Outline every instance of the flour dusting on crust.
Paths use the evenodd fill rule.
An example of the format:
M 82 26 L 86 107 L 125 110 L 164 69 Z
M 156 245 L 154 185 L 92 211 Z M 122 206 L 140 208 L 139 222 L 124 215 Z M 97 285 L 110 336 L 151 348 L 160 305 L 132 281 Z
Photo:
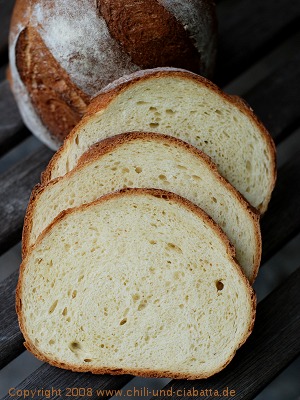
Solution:
M 158 0 L 160 4 L 166 8 L 184 27 L 184 28 L 188 33 L 200 55 L 203 63 L 203 72 L 204 76 L 209 75 L 211 72 L 212 67 L 216 54 L 216 35 L 214 27 L 215 22 L 212 16 L 213 9 L 210 5 L 210 3 L 205 0 L 191 0 L 187 1 L 179 0 Z M 206 9 L 209 7 L 211 8 L 211 13 Z
M 131 62 L 130 58 L 120 47 L 115 40 L 111 37 L 104 19 L 99 13 L 96 7 L 96 2 L 92 0 L 78 0 L 74 1 L 66 0 L 56 0 L 51 2 L 51 7 L 39 2 L 33 7 L 32 18 L 31 22 L 36 27 L 45 43 L 56 59 L 70 76 L 73 82 L 82 90 L 90 96 L 94 96 L 99 90 L 99 89 L 120 76 L 137 70 L 140 68 Z

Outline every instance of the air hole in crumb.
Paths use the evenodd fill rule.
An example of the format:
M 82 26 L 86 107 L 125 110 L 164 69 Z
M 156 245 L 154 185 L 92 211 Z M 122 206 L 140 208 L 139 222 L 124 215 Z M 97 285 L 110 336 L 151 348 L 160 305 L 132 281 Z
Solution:
M 50 345 L 53 345 L 55 342 L 55 340 L 51 339 L 49 342 Z
M 65 244 L 64 249 L 65 247 L 65 251 L 69 251 L 71 247 L 69 244 Z
M 75 298 L 77 295 L 77 290 L 74 290 L 72 293 L 72 298 Z
M 78 134 L 75 139 L 76 146 L 77 145 L 79 144 L 79 139 Z
M 176 112 L 171 109 L 166 109 L 166 113 L 169 114 L 173 114 Z
M 157 108 L 152 106 L 148 108 L 150 109 L 148 110 L 152 111 L 156 111 L 157 109 Z
M 135 170 L 135 172 L 139 174 L 140 173 L 142 172 L 142 168 L 140 167 L 136 167 Z
M 158 241 L 153 240 L 150 240 L 149 243 L 153 245 L 158 243 L 156 242 Z
M 249 171 L 251 171 L 252 167 L 251 163 L 248 159 L 246 162 L 246 169 Z
M 51 306 L 49 309 L 49 314 L 53 313 L 54 311 L 57 306 L 58 302 L 58 300 L 56 300 Z
M 157 128 L 159 125 L 159 123 L 151 123 L 149 124 L 150 128 Z
M 138 294 L 134 294 L 133 296 L 132 294 L 132 298 L 135 302 L 136 301 L 140 299 L 140 295 Z
M 167 180 L 167 177 L 165 175 L 161 174 L 157 177 L 161 180 Z
M 123 325 L 127 323 L 127 318 L 125 318 L 120 321 L 120 325 Z
M 70 343 L 69 347 L 72 352 L 75 352 L 81 349 L 81 346 L 79 342 L 74 341 Z
M 202 178 L 197 175 L 192 175 L 192 179 L 197 180 L 202 180 L 200 179 Z
M 138 311 L 142 311 L 146 306 L 147 304 L 147 300 L 145 300 L 141 302 L 138 307 Z
M 91 360 L 93 359 L 84 359 L 84 362 L 88 363 L 93 361 Z
M 65 307 L 62 312 L 62 315 L 65 316 L 67 315 L 67 307 Z
M 223 281 L 216 281 L 216 287 L 218 291 L 219 291 L 223 290 L 224 286 L 225 285 L 221 282 Z
M 167 246 L 168 248 L 172 249 L 177 252 L 181 254 L 183 253 L 180 247 L 172 243 L 168 243 Z

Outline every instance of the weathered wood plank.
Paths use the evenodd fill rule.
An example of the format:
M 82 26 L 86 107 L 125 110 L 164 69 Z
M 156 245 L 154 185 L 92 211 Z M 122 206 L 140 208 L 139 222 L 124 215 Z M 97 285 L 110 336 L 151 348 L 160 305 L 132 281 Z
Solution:
M 218 374 L 206 380 L 190 381 L 172 381 L 163 389 L 168 390 L 172 389 L 174 394 L 172 400 L 182 399 L 183 389 L 203 391 L 204 395 L 200 399 L 207 400 L 219 397 L 211 395 L 210 390 L 218 390 L 220 394 L 227 387 L 235 392 L 235 396 L 226 396 L 236 400 L 252 400 L 259 393 L 287 366 L 295 359 L 300 352 L 300 342 L 299 338 L 300 326 L 300 298 L 299 294 L 300 276 L 300 268 L 295 272 L 285 282 L 258 305 L 255 326 L 252 334 L 248 340 L 237 353 L 230 365 Z M 152 397 L 152 400 L 168 400 L 168 396 Z
M 101 376 L 93 375 L 89 373 L 76 373 L 62 370 L 43 364 L 37 371 L 32 374 L 18 386 L 18 389 L 25 390 L 44 389 L 48 389 L 51 400 L 60 399 L 70 399 L 74 400 L 79 399 L 107 399 L 113 396 L 114 391 L 120 389 L 130 381 L 133 377 L 128 375 L 120 376 L 109 376 L 105 375 Z M 46 399 L 46 392 L 38 394 L 36 391 L 34 399 Z M 66 388 L 82 388 L 79 395 L 75 389 L 74 395 Z M 13 398 L 8 394 L 1 400 L 7 400 Z M 92 388 L 92 393 L 84 391 L 89 388 Z M 103 394 L 96 392 L 100 390 L 104 391 Z M 54 389 L 61 390 L 61 392 L 51 390 Z M 86 392 L 86 396 L 82 394 Z
M 290 59 L 286 59 L 284 66 L 274 72 L 243 96 L 254 110 L 257 115 L 261 118 L 277 144 L 284 139 L 300 125 L 300 114 L 299 110 L 300 100 L 300 92 L 298 82 L 300 82 L 300 54 L 298 50 Z M 300 41 L 299 46 L 300 49 Z
M 32 188 L 39 180 L 40 174 L 47 164 L 53 152 L 43 146 L 40 150 L 31 155 L 8 171 L 0 176 L 0 254 L 3 253 L 20 240 L 23 220 L 27 204 Z
M 20 331 L 15 310 L 15 304 L 14 300 L 15 296 L 15 292 L 18 276 L 18 272 L 16 272 L 0 283 L 0 315 L 1 325 L 0 348 L 0 369 L 3 367 L 17 356 L 24 350 L 23 341 L 23 337 Z
M 267 212 L 262 219 L 261 223 L 263 246 L 263 262 L 267 261 L 270 257 L 278 251 L 290 240 L 300 232 L 300 188 L 299 184 L 300 180 L 300 139 L 299 142 L 299 150 L 295 157 L 279 169 L 277 183 Z
M 219 25 L 219 47 L 216 73 L 215 78 L 216 82 L 223 85 L 231 80 L 243 71 L 248 68 L 290 36 L 299 30 L 300 14 L 300 4 L 298 0 L 278 0 L 275 2 L 272 0 L 227 0 L 222 2 L 217 6 Z
M 8 81 L 5 81 L 0 84 L 0 149 L 0 156 L 8 151 L 30 135 L 30 133 L 25 127 L 10 89 Z

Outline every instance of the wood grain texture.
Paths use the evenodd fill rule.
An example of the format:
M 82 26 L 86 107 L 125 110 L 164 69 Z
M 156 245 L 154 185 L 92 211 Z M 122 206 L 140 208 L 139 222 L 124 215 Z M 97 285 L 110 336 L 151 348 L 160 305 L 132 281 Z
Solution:
M 261 118 L 277 144 L 287 137 L 295 129 L 300 126 L 300 114 L 299 110 L 300 100 L 299 81 L 300 83 L 300 53 L 298 50 L 293 56 L 285 60 L 285 65 L 271 74 L 265 79 L 254 87 L 244 96 L 246 100 L 254 110 L 257 115 Z
M 32 188 L 39 180 L 40 175 L 53 153 L 43 145 L 40 150 L 31 155 L 8 171 L 0 176 L 0 254 L 3 253 L 20 240 L 24 215 Z
M 18 273 L 17 271 L 0 283 L 0 318 L 1 322 L 0 347 L 0 368 L 4 367 L 8 363 L 20 354 L 24 350 L 23 341 L 23 337 L 20 331 L 16 315 L 14 298 L 15 296 L 15 291 L 18 277 Z
M 113 391 L 121 388 L 129 382 L 133 377 L 128 375 L 118 376 L 117 377 L 104 375 L 105 376 L 94 375 L 87 373 L 76 373 L 69 371 L 58 369 L 47 364 L 44 364 L 39 368 L 18 386 L 18 389 L 26 390 L 35 389 L 50 389 L 51 400 L 60 399 L 70 399 L 74 400 L 79 399 L 107 399 L 113 396 L 111 395 L 103 395 L 97 394 L 97 390 L 109 390 Z M 65 388 L 93 388 L 93 392 L 91 396 L 68 396 L 68 392 Z M 45 395 L 37 395 L 37 392 L 33 399 L 46 399 Z M 51 388 L 61 389 L 61 395 L 57 392 L 51 392 Z M 7 400 L 13 398 L 8 395 L 1 400 Z
M 0 156 L 5 153 L 18 144 L 23 140 L 31 134 L 25 127 L 10 89 L 8 81 L 3 81 L 0 85 L 0 150 Z
M 258 305 L 257 314 L 254 330 L 245 345 L 239 350 L 230 365 L 218 374 L 206 380 L 190 381 L 172 381 L 164 388 L 167 390 L 173 388 L 173 391 L 186 389 L 211 390 L 218 390 L 221 394 L 223 389 L 227 387 L 234 390 L 236 394 L 230 398 L 236 400 L 251 400 L 287 366 L 291 363 L 300 352 L 299 334 L 300 330 L 300 298 L 299 294 L 300 276 L 300 267 L 286 281 Z M 152 400 L 168 400 L 168 396 L 152 397 Z M 201 399 L 210 400 L 217 397 L 204 395 Z M 183 398 L 175 394 L 171 398 L 175 400 Z
M 273 194 L 268 210 L 261 222 L 263 250 L 262 258 L 262 262 L 266 261 L 277 252 L 290 240 L 300 232 L 300 188 L 299 184 L 300 180 L 300 142 L 299 145 L 299 150 L 294 157 L 279 169 L 277 182 Z
M 298 0 L 279 0 L 275 2 L 272 0 L 257 1 L 249 0 L 227 0 L 218 4 L 217 10 L 219 25 L 219 47 L 217 62 L 217 68 L 215 76 L 216 83 L 223 85 L 231 80 L 244 70 L 248 68 L 285 40 L 292 34 L 298 30 L 300 19 L 300 5 Z

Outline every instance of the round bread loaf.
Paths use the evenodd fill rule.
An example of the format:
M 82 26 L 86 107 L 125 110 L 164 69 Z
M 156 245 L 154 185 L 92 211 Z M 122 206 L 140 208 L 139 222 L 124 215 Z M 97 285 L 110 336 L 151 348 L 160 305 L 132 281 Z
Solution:
M 56 148 L 80 119 L 91 99 L 96 93 L 110 82 L 126 74 L 142 69 L 163 66 L 181 67 L 206 76 L 211 76 L 215 60 L 216 24 L 214 3 L 210 0 L 114 0 L 54 0 L 50 2 L 38 0 L 17 0 L 12 21 L 10 37 L 10 59 L 12 88 L 25 123 L 31 131 L 50 147 Z

